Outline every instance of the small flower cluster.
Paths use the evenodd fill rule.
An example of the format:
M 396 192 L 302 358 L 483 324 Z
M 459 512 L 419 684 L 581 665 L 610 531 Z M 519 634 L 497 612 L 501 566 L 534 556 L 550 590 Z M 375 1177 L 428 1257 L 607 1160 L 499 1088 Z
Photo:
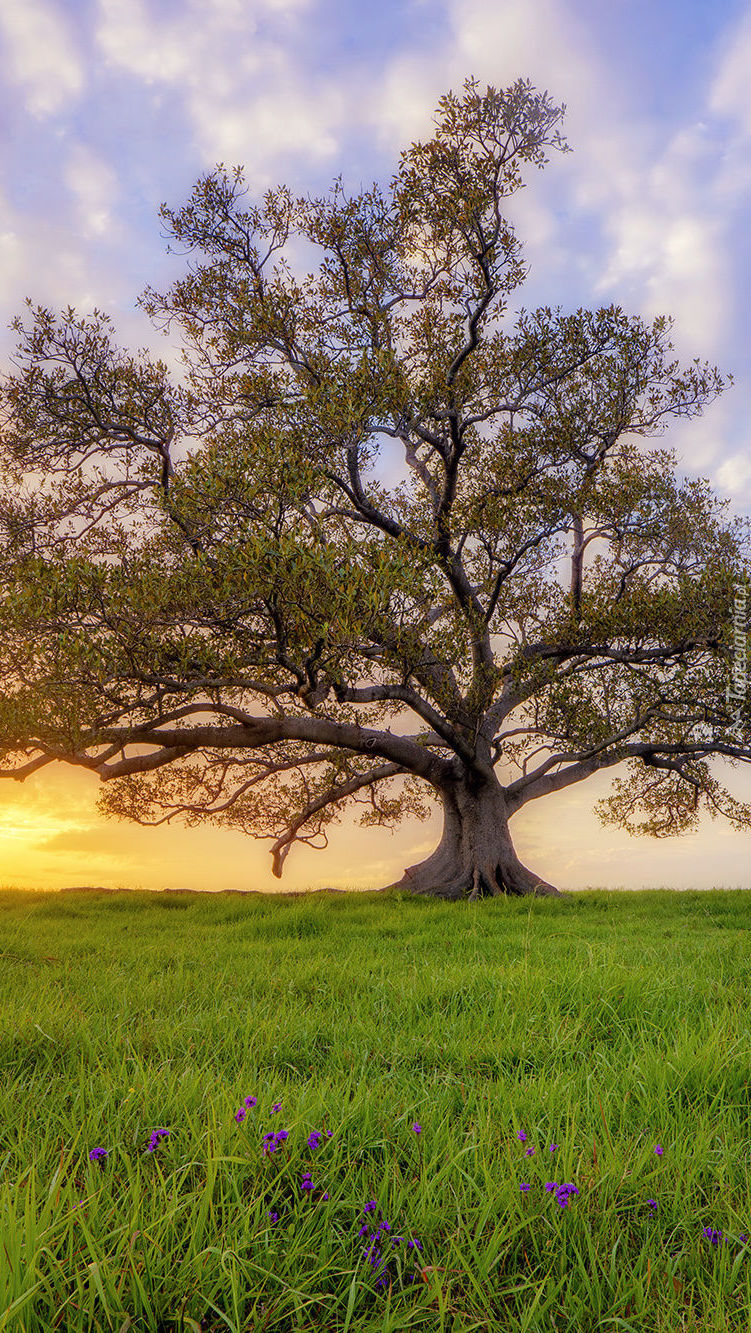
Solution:
M 162 1128 L 152 1132 L 148 1145 L 145 1151 L 153 1153 L 158 1145 L 160 1139 L 170 1135 L 170 1129 Z M 104 1160 L 109 1156 L 108 1151 L 102 1147 L 98 1146 L 93 1148 L 88 1155 L 90 1161 Z
M 555 1182 L 547 1182 L 545 1186 L 546 1191 L 551 1192 L 555 1192 L 556 1199 L 561 1208 L 564 1209 L 568 1206 L 569 1198 L 573 1195 L 579 1195 L 579 1190 L 573 1183 L 563 1183 L 559 1185 Z
M 562 1209 L 568 1206 L 569 1198 L 573 1195 L 578 1195 L 579 1191 L 573 1183 L 564 1183 L 559 1185 L 555 1182 L 546 1182 L 545 1189 L 549 1192 L 555 1192 L 557 1201 Z M 533 1188 L 529 1182 L 521 1182 L 520 1191 L 525 1194 Z M 517 1135 L 518 1140 L 522 1143 L 527 1142 L 527 1134 L 523 1131 L 519 1131 Z M 525 1150 L 524 1157 L 534 1156 L 535 1150 L 532 1146 Z M 554 1153 L 559 1145 L 553 1141 L 549 1147 L 550 1154 Z
M 267 1154 L 273 1153 L 278 1148 L 279 1144 L 288 1138 L 288 1130 L 282 1129 L 275 1133 L 271 1131 L 264 1136 L 263 1141 L 263 1151 Z
M 324 1132 L 319 1130 L 314 1130 L 311 1133 L 307 1141 L 308 1147 L 314 1151 L 319 1147 Z M 332 1132 L 330 1131 L 326 1131 L 326 1136 L 331 1138 Z
M 728 1244 L 732 1243 L 730 1238 L 723 1235 L 721 1230 L 714 1229 L 709 1225 L 702 1230 L 702 1236 L 707 1237 L 715 1248 L 721 1243 Z M 745 1244 L 748 1239 L 747 1235 L 743 1234 L 738 1237 L 738 1243 Z
M 380 1246 L 381 1242 L 381 1233 L 386 1233 L 391 1230 L 390 1223 L 383 1218 L 383 1213 L 379 1209 L 381 1220 L 377 1228 L 368 1236 L 369 1224 L 367 1218 L 367 1214 L 375 1212 L 378 1205 L 376 1200 L 372 1200 L 364 1205 L 360 1229 L 357 1234 L 359 1238 L 367 1235 L 369 1244 L 365 1248 L 365 1252 L 371 1265 L 378 1274 L 375 1286 L 381 1288 L 387 1286 L 391 1275 L 387 1267 L 387 1258 L 383 1256 Z M 407 1242 L 407 1248 L 422 1251 L 422 1244 L 414 1238 Z M 393 1236 L 391 1240 L 392 1248 L 399 1244 L 405 1239 L 401 1236 Z M 418 1275 L 414 1273 L 407 1276 L 407 1281 L 414 1281 Z M 381 1267 L 383 1271 L 378 1272 Z
M 524 1131 L 520 1131 L 517 1135 L 518 1140 L 522 1143 L 527 1142 L 527 1136 Z M 525 1150 L 525 1156 L 531 1156 L 535 1154 L 535 1150 L 533 1146 Z M 549 1150 L 551 1154 L 560 1146 L 554 1142 L 549 1145 Z
M 728 1244 L 727 1237 L 723 1237 L 722 1231 L 713 1229 L 709 1226 L 703 1229 L 702 1235 L 710 1240 L 713 1245 L 717 1246 L 724 1238 L 724 1242 Z
M 170 1135 L 170 1129 L 158 1129 L 152 1132 L 146 1151 L 153 1153 L 158 1145 L 160 1139 Z
M 246 1118 L 247 1110 L 253 1107 L 257 1104 L 257 1098 L 248 1096 L 244 1100 L 244 1102 L 235 1114 L 235 1119 L 239 1124 Z

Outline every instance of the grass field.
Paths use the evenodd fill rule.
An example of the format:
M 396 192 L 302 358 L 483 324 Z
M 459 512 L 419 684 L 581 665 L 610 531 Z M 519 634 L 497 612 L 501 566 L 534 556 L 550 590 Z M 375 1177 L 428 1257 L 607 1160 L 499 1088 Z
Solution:
M 247 896 L 4 892 L 0 897 L 0 1331 L 319 1330 L 395 1333 L 405 1330 L 623 1331 L 748 1330 L 751 1325 L 751 1148 L 750 891 L 579 893 L 572 899 L 448 904 L 400 895 Z

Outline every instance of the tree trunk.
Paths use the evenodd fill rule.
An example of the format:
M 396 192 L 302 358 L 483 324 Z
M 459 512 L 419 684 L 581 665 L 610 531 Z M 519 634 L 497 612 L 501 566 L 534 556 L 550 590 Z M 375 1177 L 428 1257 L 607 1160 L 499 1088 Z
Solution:
M 501 895 L 568 896 L 526 868 L 516 854 L 509 832 L 507 811 L 501 786 L 497 778 L 478 785 L 465 778 L 439 789 L 444 809 L 444 826 L 441 840 L 435 851 L 425 860 L 405 870 L 402 879 L 386 888 L 450 899 L 472 899 Z

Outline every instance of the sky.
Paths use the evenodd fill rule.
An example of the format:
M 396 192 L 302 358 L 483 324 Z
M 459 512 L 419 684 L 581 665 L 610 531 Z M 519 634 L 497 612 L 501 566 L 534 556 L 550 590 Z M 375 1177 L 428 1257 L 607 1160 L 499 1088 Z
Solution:
M 119 347 L 148 350 L 180 374 L 178 332 L 165 339 L 135 302 L 148 284 L 161 292 L 186 271 L 186 259 L 169 254 L 158 207 L 180 208 L 197 180 L 220 164 L 243 166 L 249 203 L 283 182 L 297 194 L 325 194 L 340 171 L 350 193 L 389 182 L 401 150 L 432 135 L 438 99 L 450 89 L 460 96 L 467 75 L 500 89 L 524 77 L 567 108 L 563 129 L 574 152 L 554 157 L 507 206 L 531 269 L 517 304 L 592 308 L 615 303 L 640 316 L 674 315 L 673 343 L 680 358 L 708 360 L 734 375 L 735 385 L 694 422 L 678 423 L 660 443 L 676 447 L 684 474 L 705 476 L 738 515 L 751 512 L 751 4 L 743 0 L 387 0 L 373 6 L 338 0 L 4 0 L 0 8 L 0 276 L 0 371 L 11 371 L 17 336 L 7 327 L 17 314 L 28 324 L 25 297 L 58 312 L 71 304 L 80 317 L 100 308 L 112 318 Z M 376 888 L 431 852 L 441 836 L 440 810 L 426 823 L 406 822 L 394 831 L 359 826 L 360 805 L 345 809 L 320 852 L 300 844 L 290 852 L 281 881 L 271 875 L 270 842 L 208 825 L 149 828 L 104 818 L 97 811 L 98 777 L 57 763 L 21 783 L 0 779 L 0 886 L 52 889 L 75 885 L 140 888 L 251 889 L 282 892 L 320 887 Z M 602 826 L 592 809 L 619 769 L 524 807 L 510 825 L 521 860 L 563 889 L 749 887 L 751 836 L 705 816 L 697 832 L 660 841 Z M 751 800 L 751 772 L 719 765 L 715 770 L 736 796 Z M 377 478 L 394 485 L 402 475 L 395 457 L 383 456 Z

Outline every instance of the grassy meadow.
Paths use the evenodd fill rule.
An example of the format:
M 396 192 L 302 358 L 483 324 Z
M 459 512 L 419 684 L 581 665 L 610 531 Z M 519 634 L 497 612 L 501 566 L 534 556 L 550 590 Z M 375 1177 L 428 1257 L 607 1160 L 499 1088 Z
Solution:
M 194 1333 L 462 1331 L 700 1333 L 751 1328 L 751 953 L 751 891 L 578 893 L 572 899 L 448 904 L 394 893 L 308 896 L 46 893 L 0 890 L 0 1333 L 88 1330 Z

